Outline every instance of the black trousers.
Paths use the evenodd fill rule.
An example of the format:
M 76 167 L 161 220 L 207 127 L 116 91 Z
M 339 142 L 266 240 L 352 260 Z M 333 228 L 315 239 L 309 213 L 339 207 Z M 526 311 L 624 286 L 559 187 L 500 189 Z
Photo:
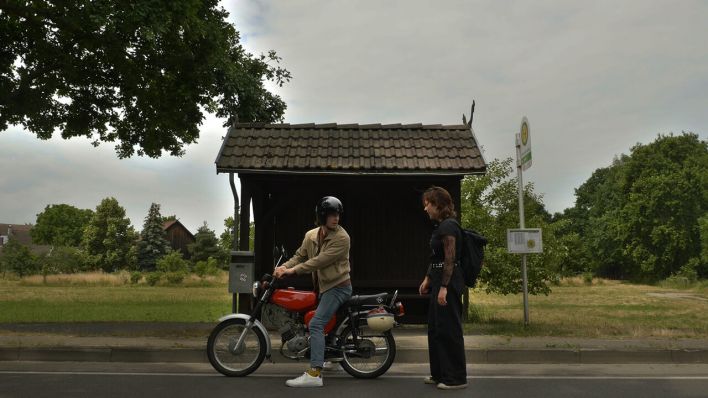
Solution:
M 462 291 L 464 283 L 457 267 L 448 285 L 446 306 L 438 305 L 437 298 L 440 288 L 441 270 L 433 270 L 430 276 L 431 284 L 428 318 L 428 341 L 431 377 L 436 381 L 451 385 L 465 384 L 467 375 L 462 323 Z

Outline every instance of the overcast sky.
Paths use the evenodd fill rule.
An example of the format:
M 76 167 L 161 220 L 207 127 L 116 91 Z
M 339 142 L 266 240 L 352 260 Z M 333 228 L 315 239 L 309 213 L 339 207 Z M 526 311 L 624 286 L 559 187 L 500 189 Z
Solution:
M 634 144 L 652 142 L 659 133 L 693 131 L 706 140 L 708 131 L 708 1 L 410 1 L 224 1 L 248 51 L 257 54 L 273 49 L 283 58 L 282 65 L 291 71 L 294 79 L 283 88 L 274 89 L 288 104 L 285 123 L 395 123 L 460 124 L 473 99 L 477 102 L 473 126 L 487 160 L 514 156 L 514 135 L 524 114 L 529 118 L 534 162 L 523 178 L 534 183 L 551 213 L 574 205 L 574 191 L 595 169 L 609 165 L 616 154 L 627 153 Z M 93 210 L 103 197 L 114 196 L 124 206 L 135 227 L 140 230 L 151 203 L 161 203 L 163 215 L 175 214 L 192 232 L 205 221 L 220 234 L 224 219 L 232 213 L 233 201 L 226 175 L 216 175 L 214 163 L 225 130 L 221 121 L 211 117 L 202 125 L 199 143 L 188 147 L 185 157 L 117 159 L 111 143 L 94 148 L 84 139 L 40 141 L 19 126 L 0 133 L 0 223 L 32 223 L 47 204 L 65 203 Z

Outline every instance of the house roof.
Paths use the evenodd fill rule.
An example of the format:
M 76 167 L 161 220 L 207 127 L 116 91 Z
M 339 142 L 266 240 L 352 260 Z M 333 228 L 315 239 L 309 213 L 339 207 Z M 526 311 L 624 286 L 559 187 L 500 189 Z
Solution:
M 458 175 L 485 173 L 486 166 L 473 131 L 466 125 L 452 125 L 392 124 L 388 125 L 374 124 L 363 125 L 355 124 L 270 124 L 242 123 L 233 125 L 229 130 L 216 160 L 217 173 L 230 172 L 343 174 L 399 174 L 418 175 L 435 174 Z
M 163 230 L 166 231 L 171 228 L 176 226 L 180 227 L 184 230 L 194 239 L 194 235 L 178 220 L 168 220 L 170 221 L 165 221 L 163 224 Z
M 32 244 L 32 240 L 29 232 L 33 225 L 19 224 L 6 224 L 0 223 L 0 235 L 8 236 L 8 232 L 11 226 L 12 234 L 13 238 L 23 245 L 27 246 Z
M 0 223 L 0 235 L 4 236 L 8 236 L 9 227 L 11 227 L 12 233 L 12 238 L 17 240 L 18 243 L 28 247 L 36 254 L 40 254 L 48 252 L 52 246 L 48 245 L 38 245 L 33 243 L 30 233 L 33 225 L 25 224 L 12 224 Z M 0 253 L 3 245 L 0 242 Z

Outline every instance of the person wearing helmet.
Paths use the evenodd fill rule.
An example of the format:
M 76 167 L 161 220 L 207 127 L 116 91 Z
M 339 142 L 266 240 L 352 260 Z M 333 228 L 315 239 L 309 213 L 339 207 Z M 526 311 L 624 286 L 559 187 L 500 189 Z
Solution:
M 339 224 L 340 216 L 343 212 L 343 206 L 340 200 L 332 196 L 324 196 L 317 204 L 315 210 L 317 227 L 307 232 L 300 247 L 291 259 L 275 269 L 274 276 L 278 278 L 291 274 L 312 274 L 314 287 L 320 292 L 320 300 L 314 316 L 309 323 L 310 339 L 310 368 L 299 377 L 286 381 L 286 385 L 293 387 L 322 387 L 323 383 L 321 372 L 324 365 L 325 342 L 324 327 L 341 305 L 351 297 L 352 293 L 349 258 L 350 238 L 346 231 Z

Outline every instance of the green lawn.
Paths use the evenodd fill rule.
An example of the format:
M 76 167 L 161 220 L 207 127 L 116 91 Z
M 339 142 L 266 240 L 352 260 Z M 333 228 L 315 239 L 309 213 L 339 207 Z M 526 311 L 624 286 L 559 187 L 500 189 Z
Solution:
M 596 279 L 592 285 L 586 285 L 579 279 L 570 279 L 554 287 L 550 296 L 530 296 L 530 327 L 523 326 L 523 301 L 521 295 L 489 295 L 479 290 L 471 291 L 470 321 L 465 325 L 466 333 L 517 336 L 552 336 L 630 338 L 660 337 L 667 338 L 708 338 L 708 288 L 678 289 L 645 285 L 637 285 Z M 167 285 L 151 287 L 144 284 L 131 285 L 119 278 L 112 282 L 85 282 L 50 281 L 47 286 L 39 280 L 8 281 L 0 279 L 0 323 L 24 322 L 88 322 L 95 321 L 212 322 L 231 310 L 231 297 L 227 290 L 225 278 L 221 277 L 209 283 L 193 281 L 183 285 L 173 286 Z
M 0 323 L 21 322 L 77 322 L 100 321 L 156 321 L 185 322 L 212 322 L 231 311 L 231 296 L 224 285 L 209 287 L 201 287 L 163 286 L 151 287 L 144 285 L 106 286 L 28 286 L 13 282 L 0 283 Z
M 583 284 L 579 279 L 566 280 L 559 286 L 553 286 L 550 296 L 529 296 L 530 327 L 523 327 L 523 295 L 489 295 L 475 289 L 470 296 L 472 321 L 465 326 L 468 333 L 523 336 L 546 336 L 636 338 L 656 337 L 671 338 L 708 338 L 708 292 L 704 287 L 680 290 L 655 286 L 631 284 L 612 281 L 595 279 L 592 286 Z

